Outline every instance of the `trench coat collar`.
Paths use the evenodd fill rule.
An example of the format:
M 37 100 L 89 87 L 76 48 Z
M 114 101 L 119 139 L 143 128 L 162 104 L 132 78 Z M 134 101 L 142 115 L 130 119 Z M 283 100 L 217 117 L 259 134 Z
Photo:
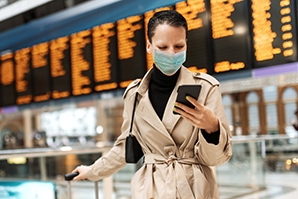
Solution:
M 153 127 L 160 132 L 171 139 L 170 135 L 172 132 L 176 124 L 182 116 L 178 115 L 174 115 L 173 112 L 174 104 L 177 96 L 177 92 L 179 85 L 186 84 L 196 84 L 192 74 L 186 67 L 182 66 L 179 77 L 178 76 L 177 82 L 171 94 L 167 103 L 162 121 L 160 120 L 151 104 L 149 97 L 148 90 L 151 77 L 152 73 L 152 68 L 146 73 L 138 88 L 136 90 L 140 96 L 139 99 L 139 103 L 136 112 L 137 115 L 142 118 L 146 121 Z

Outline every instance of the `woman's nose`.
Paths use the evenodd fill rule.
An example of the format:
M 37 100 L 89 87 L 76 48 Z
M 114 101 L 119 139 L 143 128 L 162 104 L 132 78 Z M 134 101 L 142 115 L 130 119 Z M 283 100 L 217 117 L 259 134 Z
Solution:
M 176 53 L 174 48 L 169 48 L 167 52 L 171 54 L 175 54 Z

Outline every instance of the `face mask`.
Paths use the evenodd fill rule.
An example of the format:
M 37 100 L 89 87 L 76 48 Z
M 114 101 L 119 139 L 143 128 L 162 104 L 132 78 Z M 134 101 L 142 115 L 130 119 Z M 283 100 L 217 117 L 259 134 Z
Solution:
M 177 72 L 182 65 L 186 60 L 186 50 L 173 54 L 172 54 L 155 49 L 154 52 L 154 62 L 162 72 L 166 75 L 171 75 Z

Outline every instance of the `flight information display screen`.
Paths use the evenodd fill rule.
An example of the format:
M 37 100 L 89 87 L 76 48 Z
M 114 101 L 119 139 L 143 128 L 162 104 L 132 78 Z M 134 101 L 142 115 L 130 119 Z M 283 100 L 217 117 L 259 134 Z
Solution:
M 140 14 L 135 16 L 131 16 L 127 18 L 123 19 L 117 21 L 117 31 L 118 49 L 118 53 L 120 76 L 120 87 L 123 88 L 127 87 L 129 83 L 138 77 L 142 77 L 146 72 L 147 69 L 146 64 L 146 53 L 144 31 L 144 18 Z
M 33 100 L 34 102 L 38 102 L 45 101 L 51 99 L 51 94 L 50 77 L 49 51 L 49 42 L 43 42 L 45 43 L 38 44 L 33 46 L 32 49 L 31 55 L 32 73 Z
M 234 71 L 249 70 L 256 68 L 272 66 L 297 61 L 297 3 L 293 0 L 210 0 L 188 0 L 153 9 L 137 15 L 128 15 L 124 18 L 95 26 L 88 29 L 40 43 L 12 52 L 1 54 L 0 65 L 0 106 L 20 105 L 56 99 L 67 98 L 73 96 L 79 96 L 121 88 L 126 88 L 134 79 L 143 77 L 153 64 L 152 55 L 146 53 L 147 25 L 149 20 L 156 11 L 174 9 L 181 13 L 186 19 L 188 24 L 187 41 L 187 58 L 184 64 L 190 70 L 194 72 L 202 72 L 212 74 L 226 74 Z
M 16 51 L 14 55 L 15 69 L 15 78 L 16 100 L 16 104 L 20 105 L 27 104 L 31 103 L 33 99 L 33 93 L 32 78 L 31 61 L 31 49 L 29 46 L 28 48 L 24 48 Z
M 211 25 L 212 29 L 213 52 L 214 64 L 214 68 L 209 72 L 213 73 L 217 73 L 230 71 L 251 68 L 251 62 L 249 36 L 249 27 L 248 2 L 245 0 L 225 1 L 221 0 L 210 0 Z
M 116 23 L 107 23 L 93 28 L 93 34 L 92 32 L 93 39 L 94 75 L 94 81 L 95 85 L 94 88 L 96 92 L 101 91 L 114 89 L 118 87 L 118 78 L 119 72 L 118 67 L 117 44 Z
M 271 0 L 266 0 L 261 2 L 257 0 L 251 0 L 252 20 L 252 25 L 253 27 L 252 32 L 254 47 L 254 68 L 263 67 L 281 64 L 289 62 L 297 61 L 297 28 L 296 24 L 297 24 L 295 4 L 294 0 L 277 0 L 279 1 Z
M 88 29 L 90 30 L 86 30 L 76 33 L 72 34 L 70 40 L 71 68 L 71 72 L 72 94 L 75 96 L 83 95 L 92 93 L 93 89 L 93 72 L 92 65 L 93 67 L 92 44 L 92 30 Z
M 7 53 L 3 55 L 1 55 L 0 64 L 0 89 L 1 89 L 0 93 L 1 97 L 0 102 L 2 106 L 7 106 L 14 105 L 15 103 L 16 98 L 15 89 L 15 73 L 14 62 L 13 53 Z
M 71 91 L 71 80 L 70 59 L 70 38 L 66 36 L 65 37 L 61 37 L 57 39 L 52 40 L 50 43 L 50 73 L 52 93 L 51 97 L 53 98 L 51 99 L 57 99 L 66 98 L 70 96 L 72 92 Z

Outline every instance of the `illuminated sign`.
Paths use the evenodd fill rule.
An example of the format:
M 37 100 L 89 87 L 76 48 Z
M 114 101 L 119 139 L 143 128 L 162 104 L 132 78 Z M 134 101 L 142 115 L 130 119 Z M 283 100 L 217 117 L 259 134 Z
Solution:
M 13 54 L 12 53 L 8 53 L 3 55 L 0 57 L 0 85 L 1 93 L 0 91 L 1 97 L 1 105 L 4 106 L 14 105 L 15 103 L 16 96 L 15 93 L 15 70 L 14 65 Z
M 222 0 L 210 0 L 211 21 L 212 27 L 213 49 L 214 68 L 213 69 L 215 73 L 225 72 L 230 71 L 251 68 L 250 46 L 249 37 L 249 24 L 247 0 L 236 0 L 232 1 Z
M 70 40 L 71 48 L 71 68 L 72 90 L 72 94 L 75 96 L 86 94 L 90 94 L 92 91 L 92 81 L 93 77 L 92 72 L 92 53 L 91 34 L 91 30 L 85 30 L 71 35 L 71 42 Z
M 117 47 L 116 26 L 114 23 L 109 23 L 99 26 L 93 27 L 93 34 L 92 32 L 93 40 L 93 46 L 94 68 L 94 78 L 95 86 L 94 88 L 96 92 L 101 91 L 114 89 L 118 87 L 118 81 L 117 83 L 118 78 L 117 61 Z
M 46 101 L 50 99 L 51 97 L 50 77 L 49 52 L 49 44 L 48 42 L 44 42 L 33 46 L 32 49 L 32 53 L 31 57 L 32 59 L 31 63 L 32 63 L 33 92 L 33 101 L 36 102 Z
M 119 64 L 120 76 L 120 87 L 123 88 L 127 87 L 130 82 L 137 78 L 141 78 L 145 73 L 147 69 L 146 64 L 146 51 L 145 47 L 144 26 L 143 28 L 144 21 L 143 16 L 139 15 L 135 16 L 131 16 L 127 18 L 117 21 L 118 53 Z
M 295 12 L 295 4 L 294 0 L 287 0 L 273 1 L 267 0 L 261 1 L 255 0 L 251 0 L 252 17 L 253 33 L 254 53 L 255 61 L 255 67 L 261 67 L 265 66 L 276 65 L 289 62 L 297 61 L 297 46 L 296 23 Z
M 69 37 L 65 36 L 66 37 L 61 37 L 50 42 L 50 71 L 52 91 L 52 98 L 55 99 L 66 98 L 70 96 L 71 94 L 71 84 L 70 63 L 70 52 L 69 47 L 70 49 Z
M 31 50 L 28 46 L 28 48 L 21 49 L 15 52 L 14 61 L 15 59 L 16 80 L 15 78 L 16 84 L 16 94 L 17 92 L 16 102 L 18 105 L 27 104 L 31 103 L 33 98 L 32 93 L 32 79 L 31 74 L 32 76 L 31 65 Z

